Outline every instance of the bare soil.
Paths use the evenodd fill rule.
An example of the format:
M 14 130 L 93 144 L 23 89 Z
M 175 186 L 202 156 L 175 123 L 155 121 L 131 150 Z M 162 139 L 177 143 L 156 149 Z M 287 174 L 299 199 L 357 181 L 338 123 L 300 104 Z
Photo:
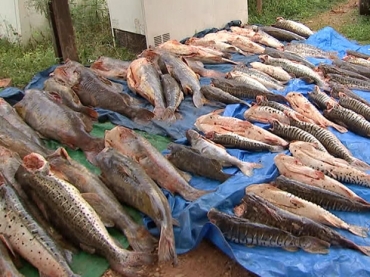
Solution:
M 205 277 L 252 277 L 258 276 L 246 270 L 237 263 L 233 261 L 226 255 L 211 243 L 207 241 L 202 241 L 198 247 L 187 253 L 179 256 L 179 263 L 177 267 L 173 267 L 171 264 L 155 265 L 144 268 L 144 275 L 150 277 L 196 277 L 200 276 Z M 358 10 L 358 0 L 350 0 L 336 6 L 330 10 L 303 21 L 305 24 L 314 30 L 318 30 L 326 26 L 330 26 L 339 31 L 339 33 L 342 26 L 355 20 L 354 12 Z M 118 277 L 119 275 L 110 270 L 108 270 L 103 277 Z

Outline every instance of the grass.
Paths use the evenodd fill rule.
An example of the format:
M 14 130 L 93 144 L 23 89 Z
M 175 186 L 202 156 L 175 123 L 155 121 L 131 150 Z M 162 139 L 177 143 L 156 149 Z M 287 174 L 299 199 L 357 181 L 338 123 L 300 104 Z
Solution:
M 125 48 L 114 48 L 109 17 L 105 3 L 105 0 L 80 0 L 81 5 L 76 5 L 70 0 L 71 4 L 70 6 L 73 23 L 75 29 L 76 41 L 80 61 L 85 64 L 89 64 L 99 56 L 104 55 L 122 59 L 129 59 L 133 57 Z M 0 39 L 0 78 L 12 78 L 14 86 L 22 88 L 30 81 L 34 74 L 56 63 L 51 38 L 51 32 L 47 35 L 35 34 L 27 47 L 19 44 L 12 44 L 3 39 Z M 272 24 L 278 16 L 296 20 L 301 20 L 307 18 L 312 18 L 324 11 L 329 9 L 336 4 L 345 1 L 343 0 L 263 0 L 263 13 L 257 16 L 256 5 L 256 0 L 249 0 L 249 23 Z M 344 25 L 339 31 L 349 38 L 362 42 L 370 43 L 370 21 L 369 17 L 363 17 L 353 14 L 354 21 Z M 27 0 L 32 2 L 40 10 L 45 12 L 45 8 L 44 4 L 46 0 Z

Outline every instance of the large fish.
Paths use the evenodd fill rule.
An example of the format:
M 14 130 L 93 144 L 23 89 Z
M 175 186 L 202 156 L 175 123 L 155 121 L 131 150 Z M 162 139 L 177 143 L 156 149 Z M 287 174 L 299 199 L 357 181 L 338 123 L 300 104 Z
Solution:
M 248 106 L 246 107 L 250 107 L 250 104 L 226 92 L 219 88 L 215 87 L 212 85 L 205 85 L 201 87 L 201 92 L 206 99 L 212 101 L 218 101 L 227 104 L 242 104 Z
M 304 57 L 327 58 L 325 59 L 333 58 L 337 57 L 338 52 L 328 52 L 324 51 L 319 48 L 306 43 L 290 43 L 284 46 L 284 51 L 288 51 L 296 53 Z
M 313 91 L 312 92 L 308 92 L 308 99 L 320 109 L 323 110 L 327 108 L 328 104 L 332 105 L 336 105 L 338 103 L 333 98 L 329 97 L 326 93 L 322 92 L 318 86 L 315 86 Z
M 351 166 L 347 161 L 334 157 L 328 153 L 324 153 L 318 149 L 315 144 L 302 142 L 297 141 L 290 144 L 289 148 L 293 156 L 297 159 L 304 164 L 322 172 L 327 175 L 341 182 L 356 184 L 364 186 L 370 187 L 370 175 Z
M 267 46 L 282 50 L 284 46 L 281 42 L 272 36 L 263 31 L 256 26 L 254 25 L 255 26 L 251 26 L 251 28 L 243 28 L 235 26 L 230 27 L 230 30 L 234 33 L 240 35 L 245 36 L 249 38 L 253 41 L 261 44 Z
M 316 69 L 316 66 L 307 60 L 303 57 L 298 54 L 288 51 L 280 51 L 273 48 L 266 47 L 264 54 L 271 56 L 269 57 L 285 59 L 297 62 L 302 64 L 314 70 Z
M 93 108 L 82 105 L 82 104 L 79 98 L 75 92 L 69 87 L 65 85 L 60 83 L 56 78 L 52 77 L 51 77 L 44 82 L 44 90 L 47 91 L 52 94 L 56 94 L 61 100 L 63 104 L 67 106 L 73 110 L 84 114 L 94 119 L 98 119 L 98 114 Z
M 349 63 L 339 59 L 334 59 L 333 61 L 335 65 L 341 68 L 342 69 L 350 70 L 351 71 L 362 75 L 368 78 L 370 78 L 370 72 L 368 67 L 358 64 Z
M 353 71 L 344 69 L 336 66 L 323 63 L 321 63 L 316 69 L 323 73 L 324 76 L 327 76 L 329 74 L 337 74 L 345 76 L 347 76 L 363 80 L 365 80 L 369 81 L 369 78 L 366 77 Z
M 358 236 L 363 237 L 367 237 L 368 229 L 360 226 L 351 225 L 347 223 L 338 217 L 326 210 L 319 206 L 315 204 L 295 196 L 289 193 L 279 189 L 270 184 L 256 184 L 246 187 L 246 193 L 254 193 L 275 205 L 281 208 L 298 215 L 302 216 L 307 217 L 318 222 L 329 226 L 338 228 L 346 230 Z
M 277 16 L 276 21 L 273 26 L 290 31 L 295 33 L 306 38 L 307 38 L 315 33 L 310 29 L 310 28 L 303 24 L 302 23 L 291 20 L 284 19 L 283 17 L 278 17 Z
M 257 104 L 256 104 L 244 111 L 243 117 L 247 120 L 251 122 L 267 123 L 271 123 L 273 120 L 277 120 L 282 123 L 285 124 L 289 124 L 290 120 L 289 119 L 285 113 L 281 111 L 268 106 L 261 106 Z
M 370 119 L 370 108 L 369 106 L 354 98 L 352 98 L 344 93 L 339 93 L 339 99 L 338 103 L 343 107 L 351 110 L 362 116 L 367 120 L 369 121 Z
M 219 160 L 209 158 L 202 155 L 197 151 L 190 147 L 173 143 L 169 144 L 168 149 L 172 152 L 165 157 L 175 166 L 181 170 L 200 176 L 206 177 L 210 179 L 214 179 L 223 182 L 233 175 L 222 172 L 222 164 Z
M 282 209 L 274 205 L 262 198 L 252 193 L 248 193 L 243 197 L 240 205 L 234 208 L 234 213 L 238 216 L 245 218 L 253 222 L 255 222 L 278 228 L 299 237 L 304 236 L 311 236 L 326 241 L 331 244 L 358 251 L 366 255 L 370 255 L 370 247 L 364 246 L 360 246 L 351 241 L 332 229 L 324 225 L 318 223 L 306 217 L 302 217 Z
M 349 162 L 353 166 L 357 168 L 366 170 L 370 169 L 370 166 L 366 163 L 352 156 L 352 154 L 335 135 L 331 132 L 314 124 L 303 122 L 298 121 L 291 117 L 290 120 L 291 125 L 299 128 L 313 135 L 317 139 L 318 139 L 325 148 L 330 153 L 334 156 L 341 158 Z
M 330 96 L 336 99 L 337 99 L 341 98 L 339 97 L 340 93 L 344 93 L 345 95 L 349 97 L 357 100 L 366 105 L 370 107 L 370 103 L 366 100 L 343 85 L 335 82 L 329 82 L 331 88 L 330 91 Z
M 294 40 L 303 41 L 305 40 L 305 37 L 299 35 L 293 32 L 279 28 L 278 28 L 271 26 L 264 26 L 258 28 L 261 29 L 261 30 L 279 40 L 283 41 L 287 41 L 289 42 Z
M 40 138 L 37 132 L 33 129 L 20 117 L 15 109 L 7 102 L 2 98 L 0 98 L 0 116 L 1 120 L 5 120 L 9 122 L 13 127 L 17 129 L 21 132 L 31 141 L 43 147 L 44 145 L 43 141 Z
M 260 62 L 253 62 L 249 64 L 253 67 L 251 68 L 253 68 L 265 73 L 269 75 L 274 78 L 283 82 L 287 82 L 292 79 L 291 75 L 282 68 L 283 67 L 277 66 L 273 66 L 264 64 Z
M 189 45 L 196 45 L 214 49 L 225 53 L 238 53 L 243 55 L 247 55 L 247 54 L 237 47 L 229 44 L 222 41 L 216 40 L 207 40 L 203 38 L 190 37 L 185 43 Z
M 292 179 L 314 186 L 324 189 L 328 190 L 341 195 L 362 203 L 366 203 L 366 201 L 361 198 L 346 186 L 332 178 L 326 175 L 322 172 L 305 165 L 297 158 L 288 155 L 278 154 L 274 159 L 275 164 L 278 169 L 280 174 L 288 178 Z
M 37 195 L 41 197 L 46 205 L 54 214 L 53 221 L 57 221 L 60 228 L 63 228 L 65 236 L 67 236 L 78 242 L 81 248 L 86 251 L 92 253 L 96 252 L 104 256 L 108 261 L 112 269 L 124 275 L 131 276 L 138 276 L 136 270 L 131 268 L 153 262 L 153 255 L 142 252 L 134 252 L 123 249 L 112 239 L 98 215 L 73 185 L 57 177 L 50 172 L 50 165 L 43 157 L 38 154 L 33 153 L 23 158 L 22 166 L 24 170 L 20 176 Z
M 188 66 L 197 74 L 202 77 L 215 78 L 221 78 L 225 77 L 226 74 L 222 72 L 215 70 L 205 68 L 203 63 L 200 61 L 195 60 L 190 58 L 183 58 L 183 59 Z
M 145 58 L 138 58 L 131 62 L 127 72 L 127 84 L 131 91 L 140 95 L 153 105 L 154 109 L 155 119 L 167 121 L 174 116 L 173 111 L 166 109 L 166 106 L 164 94 L 159 75 L 157 71 L 153 65 Z
M 72 159 L 64 148 L 58 148 L 55 152 L 47 157 L 47 160 L 50 164 L 51 172 L 60 178 L 74 185 L 80 192 L 83 197 L 94 209 L 107 227 L 111 227 L 116 226 L 122 231 L 127 238 L 130 245 L 135 251 L 150 251 L 154 249 L 155 240 L 146 229 L 142 225 L 138 225 L 128 214 L 123 208 L 115 196 L 99 178 L 99 177 L 91 172 L 85 167 L 83 165 Z
M 186 131 L 186 136 L 192 147 L 194 149 L 198 151 L 203 155 L 207 157 L 219 160 L 226 166 L 229 165 L 233 165 L 239 168 L 241 172 L 247 176 L 253 176 L 253 169 L 263 168 L 263 165 L 259 163 L 253 163 L 242 161 L 235 157 L 228 154 L 225 148 L 218 145 L 207 139 L 194 130 L 190 129 Z
M 95 74 L 93 71 L 78 64 L 68 62 L 62 66 L 57 67 L 54 71 L 54 77 L 72 88 L 78 96 L 82 104 L 86 106 L 98 107 L 119 113 L 141 124 L 149 123 L 154 116 L 154 114 L 148 110 L 141 108 L 142 102 L 130 96 L 126 93 L 122 92 L 122 88 L 116 86 L 118 83 L 112 83 L 107 79 Z
M 42 276 L 62 276 L 69 277 L 73 276 L 78 277 L 79 275 L 73 273 L 63 255 L 61 251 L 43 229 L 33 218 L 25 208 L 15 192 L 10 185 L 9 186 L 4 178 L 0 173 L 0 215 L 1 219 L 0 228 L 0 233 L 3 239 L 13 252 L 19 253 L 25 259 L 38 269 Z
M 302 114 L 308 117 L 313 120 L 316 124 L 324 128 L 329 127 L 329 126 L 334 128 L 338 131 L 342 133 L 348 132 L 347 131 L 347 129 L 342 126 L 331 121 L 326 118 L 311 104 L 309 100 L 300 93 L 296 92 L 289 92 L 286 96 L 286 98 L 293 109 Z
M 350 55 L 346 55 L 343 59 L 344 61 L 358 65 L 367 66 L 365 67 L 370 67 L 370 60 L 357 57 Z
M 352 89 L 356 89 L 364 91 L 370 91 L 370 80 L 362 80 L 360 79 L 347 76 L 345 76 L 337 74 L 333 74 L 329 73 L 328 75 L 327 73 L 327 78 L 331 81 L 339 82 L 340 83 L 344 85 L 348 88 Z
M 296 237 L 289 233 L 280 229 L 258 223 L 252 222 L 246 219 L 224 213 L 219 211 L 212 207 L 207 214 L 208 220 L 218 227 L 225 238 L 233 242 L 249 245 L 255 245 L 271 247 L 281 247 L 289 251 L 296 251 L 300 248 L 308 253 L 327 254 L 330 244 L 314 237 Z
M 164 74 L 162 75 L 161 76 L 161 82 L 166 102 L 166 110 L 169 115 L 171 115 L 170 120 L 171 121 L 176 121 L 177 117 L 181 117 L 176 112 L 181 103 L 184 99 L 184 95 L 179 85 L 175 79 L 169 74 Z
M 102 76 L 108 78 L 115 78 L 122 79 L 126 80 L 127 76 L 127 71 L 131 61 L 124 61 L 122 60 L 104 56 L 100 56 L 97 60 L 92 63 L 90 67 L 93 71 Z
M 94 156 L 104 148 L 104 143 L 102 139 L 93 137 L 87 133 L 85 124 L 81 118 L 81 114 L 78 113 L 55 101 L 50 97 L 39 90 L 27 90 L 23 99 L 14 106 L 20 116 L 31 126 L 46 138 L 53 139 L 62 143 L 73 149 L 79 148 L 84 151 L 89 161 L 94 162 Z
M 122 202 L 126 203 L 147 215 L 154 221 L 160 230 L 160 237 L 158 251 L 159 261 L 173 261 L 176 265 L 177 259 L 174 235 L 172 226 L 173 222 L 170 207 L 166 198 L 161 190 L 145 172 L 137 162 L 126 156 L 119 153 L 112 148 L 106 148 L 96 157 L 98 165 L 102 172 L 101 177 Z
M 135 133 L 134 131 L 122 126 L 117 126 L 111 130 L 105 132 L 105 147 L 109 146 L 115 149 L 122 154 L 130 157 L 134 160 L 138 161 L 145 171 L 158 185 L 172 193 L 178 193 L 186 200 L 193 201 L 210 192 L 195 189 L 185 180 L 168 160 L 148 141 L 143 137 Z

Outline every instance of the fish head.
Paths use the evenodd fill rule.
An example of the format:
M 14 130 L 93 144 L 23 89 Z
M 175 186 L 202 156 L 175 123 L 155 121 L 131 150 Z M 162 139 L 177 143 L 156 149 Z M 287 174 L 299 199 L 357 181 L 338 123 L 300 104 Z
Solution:
M 115 144 L 126 143 L 137 138 L 134 132 L 134 131 L 122 126 L 117 126 L 113 128 L 113 129 L 105 131 L 105 137 L 104 135 L 105 143 L 105 147 L 113 147 Z
M 49 164 L 43 156 L 39 154 L 35 153 L 31 153 L 23 158 L 23 167 L 29 172 L 34 173 L 39 172 L 43 174 L 48 174 L 50 170 L 50 168 Z
M 68 86 L 72 86 L 77 84 L 79 82 L 80 78 L 80 74 L 78 70 L 77 71 L 78 66 L 72 63 L 66 63 L 66 64 L 59 66 L 54 70 L 54 74 L 53 78 L 54 78 L 61 83 Z
M 105 164 L 110 161 L 115 151 L 112 147 L 108 146 L 106 146 L 103 150 L 96 155 L 95 160 L 98 166 L 101 167 Z
M 262 183 L 258 184 L 252 184 L 246 187 L 245 190 L 245 195 L 253 193 L 256 195 L 261 196 L 261 195 L 264 191 L 268 189 L 272 188 L 274 187 L 270 184 L 266 183 Z
M 189 142 L 192 143 L 192 142 L 197 140 L 200 139 L 201 135 L 196 131 L 191 129 L 188 129 L 186 132 L 186 137 Z
M 278 22 L 279 22 L 286 20 L 282 17 L 277 17 L 276 20 Z
M 306 98 L 300 93 L 298 92 L 296 92 L 292 91 L 294 92 L 289 92 L 285 97 L 291 105 L 298 106 L 302 104 Z

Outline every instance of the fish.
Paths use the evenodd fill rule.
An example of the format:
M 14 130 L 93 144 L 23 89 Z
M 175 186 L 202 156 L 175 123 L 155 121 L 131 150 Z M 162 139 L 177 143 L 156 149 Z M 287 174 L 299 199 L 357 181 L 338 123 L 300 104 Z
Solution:
M 239 65 L 234 67 L 233 71 L 240 72 L 242 72 L 252 78 L 256 80 L 265 86 L 266 88 L 279 90 L 283 89 L 282 83 L 277 80 L 273 78 L 267 74 L 255 69 L 247 67 L 243 65 Z
M 222 162 L 224 166 L 231 165 L 237 166 L 243 174 L 247 176 L 253 176 L 253 169 L 258 169 L 263 167 L 263 165 L 259 163 L 253 163 L 242 161 L 235 157 L 228 154 L 226 150 L 221 146 L 216 144 L 202 136 L 196 131 L 189 128 L 186 132 L 186 137 L 190 144 L 192 148 L 200 152 L 203 156 L 218 160 Z
M 258 28 L 260 29 L 266 33 L 281 41 L 287 41 L 289 42 L 295 40 L 304 41 L 306 38 L 290 31 L 281 29 L 282 28 L 278 28 L 271 26 L 264 26 Z
M 219 228 L 221 232 L 226 239 L 236 243 L 269 247 L 280 247 L 288 251 L 296 251 L 300 248 L 309 253 L 327 254 L 330 244 L 326 242 L 313 237 L 296 237 L 289 233 L 278 228 L 271 227 L 263 224 L 252 222 L 246 219 L 231 215 L 221 212 L 214 208 L 211 208 L 207 214 L 209 221 Z
M 264 96 L 263 96 L 260 95 L 256 97 L 256 101 L 257 105 L 262 106 L 267 106 L 285 113 L 285 112 L 289 112 L 290 116 L 292 116 L 296 119 L 302 121 L 312 123 L 314 123 L 315 122 L 311 119 L 294 110 L 288 106 L 274 101 L 270 101 Z
M 159 74 L 153 65 L 145 58 L 139 58 L 132 61 L 127 71 L 127 84 L 131 91 L 140 95 L 155 107 L 153 111 L 155 115 L 154 119 L 168 121 L 173 118 L 174 115 L 172 110 L 166 108 L 165 98 Z
M 352 154 L 333 133 L 329 131 L 314 124 L 307 123 L 298 121 L 290 117 L 290 124 L 303 130 L 311 134 L 321 142 L 321 143 L 326 149 L 329 153 L 336 157 L 341 158 L 345 160 L 355 167 L 360 169 L 369 170 L 370 166 L 366 163 L 352 156 Z
M 0 116 L 2 120 L 5 120 L 15 128 L 17 129 L 25 135 L 28 139 L 34 143 L 39 145 L 40 147 L 44 147 L 44 143 L 37 132 L 31 127 L 19 116 L 17 112 L 5 99 L 1 98 L 0 99 Z
M 285 113 L 281 111 L 268 106 L 261 106 L 257 104 L 256 104 L 244 111 L 243 117 L 247 120 L 251 122 L 266 123 L 264 124 L 269 123 L 273 120 L 277 120 L 282 123 L 285 124 L 289 124 L 290 122 L 289 118 L 287 117 Z
M 332 105 L 336 105 L 337 103 L 337 101 L 336 101 L 325 93 L 321 91 L 319 87 L 318 86 L 314 86 L 314 90 L 310 92 L 308 92 L 308 99 L 315 105 L 320 109 L 322 110 L 326 109 L 328 104 Z
M 169 143 L 168 148 L 171 152 L 166 157 L 173 165 L 181 170 L 194 174 L 198 176 L 202 176 L 210 179 L 217 180 L 223 183 L 233 175 L 222 172 L 222 163 L 216 159 L 212 159 L 203 156 L 197 151 L 188 146 L 180 145 L 181 144 Z
M 17 153 L 21 158 L 33 152 L 36 152 L 42 155 L 46 155 L 51 152 L 45 147 L 38 144 L 31 140 L 19 129 L 10 124 L 7 120 L 0 120 L 0 145 L 7 148 L 12 151 Z
M 166 110 L 169 116 L 168 117 L 169 121 L 175 122 L 177 119 L 178 118 L 182 117 L 178 114 L 176 114 L 176 112 L 184 99 L 184 95 L 179 85 L 175 79 L 169 74 L 162 74 L 160 78 L 164 94 L 164 97 L 166 101 Z
M 330 52 L 324 51 L 317 47 L 309 44 L 303 43 L 288 43 L 288 44 L 284 46 L 284 51 L 288 51 L 296 53 L 304 57 L 311 57 L 329 59 L 333 57 L 337 57 L 338 53 L 336 52 Z
M 83 150 L 87 158 L 90 162 L 94 163 L 94 156 L 104 148 L 103 139 L 92 136 L 86 132 L 86 127 L 82 119 L 80 114 L 55 101 L 39 90 L 33 89 L 31 90 L 26 90 L 23 99 L 17 103 L 14 107 L 20 116 L 34 129 L 48 139 L 53 139 L 73 149 L 79 148 Z
M 361 136 L 366 137 L 370 137 L 370 122 L 365 119 L 364 117 L 349 109 L 343 107 L 338 104 L 334 106 L 328 105 L 327 109 L 323 111 L 323 115 L 330 120 L 334 121 L 355 133 Z
M 370 57 L 370 55 L 356 51 L 348 49 L 346 50 L 346 54 L 352 56 L 364 59 L 369 59 Z
M 47 157 L 46 158 L 50 166 L 51 171 L 53 174 L 75 186 L 79 191 L 84 199 L 92 206 L 106 226 L 111 227 L 116 226 L 123 232 L 132 248 L 136 251 L 150 251 L 154 249 L 154 245 L 156 241 L 145 228 L 134 221 L 123 208 L 115 196 L 103 182 L 99 178 L 99 177 L 91 172 L 84 166 L 70 157 L 65 149 L 60 147 L 52 154 Z
M 201 92 L 205 98 L 211 101 L 216 101 L 227 104 L 241 104 L 250 107 L 251 105 L 245 101 L 238 98 L 224 91 L 223 90 L 212 85 L 205 85 L 201 87 Z
M 287 82 L 292 79 L 292 78 L 289 73 L 285 71 L 282 67 L 278 66 L 273 66 L 264 64 L 260 62 L 251 62 L 250 64 L 252 67 L 253 68 L 265 73 L 278 80 L 283 82 Z
M 197 74 L 202 77 L 211 78 L 223 78 L 227 75 L 225 73 L 215 70 L 207 69 L 205 68 L 203 63 L 200 61 L 194 60 L 190 58 L 183 58 L 184 62 Z
M 310 68 L 302 64 L 296 63 L 286 59 L 276 58 L 271 57 L 267 55 L 260 55 L 259 57 L 263 62 L 264 63 L 268 65 L 279 66 L 291 74 L 297 77 L 298 78 L 304 78 L 302 79 L 307 80 L 310 82 L 315 82 L 318 86 L 322 87 L 326 87 L 327 85 L 322 79 L 317 72 L 316 72 Z
M 317 68 L 317 70 L 323 74 L 325 76 L 327 76 L 327 74 L 335 74 L 352 77 L 353 78 L 361 79 L 362 80 L 369 81 L 369 78 L 355 72 L 351 70 L 347 70 L 336 66 L 323 63 L 321 63 Z
M 286 103 L 287 101 L 283 95 L 275 94 L 269 91 L 264 89 L 260 89 L 248 83 L 243 83 L 243 82 L 231 79 L 219 79 L 211 78 L 211 85 L 212 85 L 238 98 L 243 99 L 255 99 L 257 95 L 262 95 L 268 97 L 266 98 L 272 101 L 276 101 Z
M 79 277 L 70 268 L 60 249 L 58 247 L 48 235 L 44 229 L 38 224 L 24 206 L 16 193 L 13 189 L 7 182 L 2 174 L 0 174 L 0 215 L 1 219 L 0 228 L 0 232 L 2 239 L 13 252 L 18 253 L 38 270 L 42 276 L 52 276 Z
M 366 203 L 366 201 L 360 197 L 351 190 L 344 185 L 320 171 L 303 164 L 300 160 L 294 156 L 282 155 L 278 154 L 275 158 L 275 164 L 279 170 L 280 174 L 291 179 L 303 182 L 310 185 L 325 189 L 362 203 Z M 297 156 L 299 155 L 297 152 Z
M 317 125 L 322 127 L 324 128 L 329 127 L 329 126 L 334 128 L 341 133 L 343 133 L 347 132 L 347 129 L 329 120 L 320 113 L 309 101 L 309 100 L 300 93 L 296 92 L 289 92 L 286 96 L 286 98 L 293 109 L 302 114 L 308 117 L 314 121 Z
M 365 59 L 357 57 L 356 57 L 349 55 L 347 55 L 343 57 L 343 60 L 350 63 L 357 64 L 368 67 L 370 67 L 370 60 Z
M 268 93 L 270 92 L 266 86 L 259 81 L 254 78 L 250 77 L 248 74 L 241 71 L 233 70 L 234 71 L 230 71 L 226 76 L 226 78 L 230 79 L 235 80 L 241 83 L 249 86 L 253 89 L 262 91 L 266 93 Z
M 198 118 L 194 124 L 196 128 L 204 133 L 215 131 L 219 133 L 228 133 L 232 132 L 247 138 L 273 145 L 279 145 L 285 147 L 287 147 L 289 143 L 285 140 L 276 135 L 275 135 L 268 131 L 247 121 L 235 118 L 222 116 L 215 112 L 198 117 Z
M 357 236 L 363 237 L 367 237 L 368 229 L 364 227 L 352 225 L 349 224 L 344 221 L 328 211 L 317 205 L 293 195 L 285 191 L 279 189 L 270 184 L 255 184 L 246 187 L 246 193 L 252 192 L 279 207 L 295 214 L 309 218 L 322 224 L 346 230 Z
M 290 141 L 297 141 L 295 140 L 302 141 L 311 142 L 316 144 L 318 148 L 322 151 L 327 152 L 326 148 L 322 145 L 320 141 L 316 139 L 313 135 L 297 127 L 291 126 L 288 124 L 284 124 L 280 122 L 277 120 L 273 120 L 269 129 L 271 132 L 281 137 Z
M 289 147 L 291 152 L 293 156 L 306 165 L 314 169 L 322 172 L 328 176 L 341 182 L 360 185 L 370 187 L 370 175 L 364 172 L 353 167 L 346 161 L 342 159 L 336 158 L 328 153 L 323 153 L 321 150 L 317 149 L 316 145 L 311 143 L 292 142 Z
M 303 57 L 295 53 L 288 51 L 280 51 L 272 48 L 266 47 L 265 50 L 264 54 L 274 58 L 278 58 L 285 59 L 297 62 L 302 64 L 314 70 L 315 68 L 316 70 L 316 66 L 307 60 Z
M 303 37 L 307 38 L 314 34 L 314 33 L 310 28 L 303 24 L 302 23 L 291 20 L 284 19 L 283 17 L 278 17 L 277 16 L 276 21 L 273 25 L 275 27 L 280 28 L 285 30 L 290 31 L 299 35 Z
M 237 47 L 234 46 L 229 44 L 222 41 L 214 40 L 206 40 L 202 38 L 190 37 L 184 44 L 197 45 L 214 49 L 226 53 L 238 53 L 243 55 L 247 55 L 242 50 Z
M 337 74 L 327 74 L 327 78 L 332 81 L 338 82 L 343 85 L 344 85 L 348 88 L 352 89 L 356 89 L 366 91 L 370 91 L 370 81 L 361 80 L 356 78 L 349 77 Z
M 340 93 L 343 93 L 349 97 L 357 100 L 366 105 L 370 107 L 370 103 L 366 100 L 350 90 L 343 85 L 335 82 L 329 82 L 331 88 L 330 90 L 330 94 L 333 98 L 337 99 L 341 98 L 339 96 Z
M 54 77 L 69 85 L 79 98 L 83 105 L 93 107 L 97 107 L 116 112 L 130 119 L 139 124 L 146 124 L 152 120 L 154 116 L 152 112 L 146 109 L 142 108 L 143 102 L 130 96 L 129 94 L 124 92 L 107 79 L 96 74 L 91 70 L 82 66 L 69 62 L 68 62 L 62 66 L 57 67 L 54 71 Z
M 20 273 L 14 264 L 8 250 L 3 242 L 1 242 L 0 245 L 0 276 L 3 277 L 24 277 L 24 275 Z
M 131 62 L 104 56 L 101 56 L 91 64 L 90 69 L 91 69 L 98 74 L 106 78 L 119 79 L 127 80 L 127 71 Z
M 239 149 L 246 150 L 254 152 L 265 151 L 276 152 L 280 152 L 284 151 L 284 147 L 277 145 L 271 145 L 255 140 L 243 137 L 237 134 L 231 133 L 220 134 L 216 132 L 210 132 L 205 134 L 205 137 L 210 140 L 217 144 L 223 145 L 225 147 Z
M 348 96 L 344 93 L 339 93 L 339 99 L 338 104 L 343 107 L 351 110 L 362 116 L 367 120 L 369 121 L 370 119 L 370 107 L 362 102 Z
M 143 137 L 135 133 L 134 131 L 122 126 L 117 126 L 112 129 L 105 132 L 105 146 L 114 148 L 121 154 L 126 155 L 139 162 L 149 176 L 151 178 L 161 187 L 167 190 L 173 194 L 176 193 L 182 196 L 186 201 L 194 201 L 204 195 L 212 191 L 205 191 L 196 189 L 189 184 L 179 173 L 169 161 L 148 141 Z
M 286 177 L 281 175 L 273 181 L 273 185 L 278 188 L 308 201 L 316 204 L 326 209 L 333 210 L 351 212 L 364 212 L 369 211 L 370 207 L 370 203 L 366 204 L 354 201 L 346 197 L 336 193 L 317 187 L 306 184 Z
M 307 236 L 315 237 L 331 244 L 355 250 L 366 255 L 369 255 L 369 247 L 365 246 L 360 246 L 328 227 L 306 217 L 302 217 L 275 206 L 261 197 L 252 193 L 247 193 L 242 199 L 240 204 L 233 209 L 236 216 L 242 217 L 256 223 L 264 224 L 273 227 L 278 228 L 291 234 L 298 237 Z
M 157 49 L 155 50 L 145 50 L 142 54 L 143 56 L 148 57 L 152 59 L 158 59 L 160 63 L 164 64 L 164 66 L 169 74 L 177 80 L 180 84 L 185 95 L 189 94 L 189 93 L 193 95 L 193 102 L 195 107 L 200 108 L 204 103 L 204 97 L 201 95 L 200 90 L 201 86 L 198 77 L 184 61 L 176 57 L 172 54 L 166 51 Z
M 150 178 L 139 164 L 127 156 L 121 154 L 112 148 L 106 148 L 96 157 L 98 165 L 101 170 L 101 177 L 119 199 L 124 203 L 126 203 L 147 215 L 152 219 L 160 230 L 160 237 L 158 251 L 159 262 L 172 261 L 177 265 L 177 257 L 175 247 L 175 241 L 173 229 L 173 221 L 169 204 L 165 196 L 155 182 Z
M 342 69 L 348 70 L 362 75 L 368 78 L 370 78 L 370 73 L 368 67 L 363 65 L 350 63 L 339 59 L 334 59 L 333 62 L 335 65 Z
M 108 261 L 112 269 L 124 275 L 133 276 L 138 276 L 137 271 L 131 268 L 152 263 L 154 259 L 153 255 L 143 252 L 129 251 L 122 248 L 112 239 L 98 215 L 95 211 L 82 196 L 76 187 L 69 183 L 59 178 L 50 172 L 50 165 L 40 154 L 32 153 L 23 158 L 23 162 L 21 166 L 24 170 L 20 177 L 22 177 L 44 202 L 47 206 L 55 215 L 54 220 L 58 220 L 58 224 L 65 230 L 64 234 L 71 237 L 78 242 L 80 247 L 88 253 L 98 253 L 104 256 Z
M 231 26 L 230 29 L 233 33 L 235 33 L 239 35 L 245 36 L 249 38 L 253 41 L 261 44 L 267 46 L 272 47 L 278 49 L 283 49 L 284 45 L 278 40 L 272 36 L 263 31 L 256 26 L 255 25 L 251 27 L 253 28 L 243 28 L 235 26 Z
M 44 90 L 53 95 L 56 95 L 61 101 L 64 105 L 77 112 L 85 114 L 93 119 L 97 119 L 99 115 L 93 108 L 82 105 L 81 101 L 75 92 L 69 87 L 58 82 L 56 78 L 51 77 L 47 79 L 44 83 Z

